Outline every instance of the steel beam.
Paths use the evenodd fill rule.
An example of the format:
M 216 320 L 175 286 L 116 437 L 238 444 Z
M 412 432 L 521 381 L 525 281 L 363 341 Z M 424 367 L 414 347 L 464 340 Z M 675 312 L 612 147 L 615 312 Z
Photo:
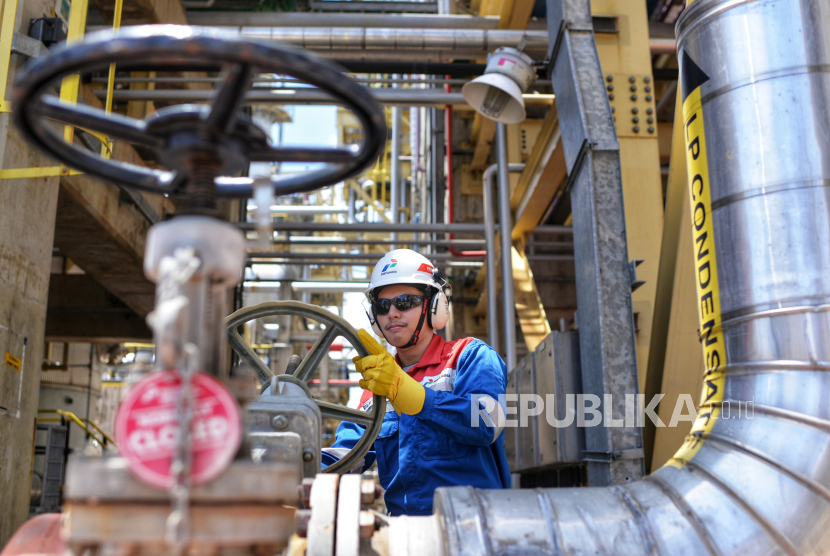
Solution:
M 252 259 L 248 259 L 246 263 L 248 266 L 255 265 L 274 265 L 297 266 L 372 266 L 376 263 L 378 259 L 370 260 L 331 260 L 309 259 L 257 259 L 254 255 Z M 461 261 L 449 260 L 441 262 L 441 266 L 448 267 L 463 268 L 461 267 L 476 268 L 483 266 L 483 261 L 468 261 L 470 260 Z M 432 254 L 424 254 L 429 259 L 433 259 Z
M 341 237 L 330 237 L 332 238 L 313 236 L 306 241 L 306 236 L 293 236 L 292 240 L 273 240 L 272 245 L 316 245 L 320 246 L 327 245 L 393 245 L 397 244 L 402 245 L 428 245 L 466 247 L 478 247 L 486 245 L 486 241 L 471 239 L 467 240 L 463 239 L 443 240 L 415 240 L 411 239 L 385 240 L 351 240 Z
M 333 259 L 338 260 L 368 260 L 376 262 L 383 257 L 384 253 L 367 254 L 361 253 L 333 253 L 329 252 L 325 253 L 315 252 L 286 252 L 282 253 L 272 252 L 248 252 L 249 258 L 270 259 L 317 259 L 324 261 Z M 433 253 L 427 257 L 433 260 L 451 260 L 457 257 L 449 253 Z M 471 256 L 470 260 L 483 261 L 484 257 L 475 258 Z
M 619 146 L 593 33 L 589 0 L 547 0 L 547 8 L 550 51 L 548 72 L 556 93 L 561 135 L 569 178 L 567 185 L 572 205 L 581 367 L 584 393 L 597 395 L 612 394 L 612 408 L 604 408 L 607 414 L 618 418 L 624 415 L 625 394 L 636 394 L 638 390 L 636 351 L 619 150 Z M 635 453 L 643 448 L 641 427 L 586 427 L 586 452 L 610 455 L 605 462 L 588 461 L 588 479 L 591 486 L 627 483 L 644 475 L 644 458 L 613 460 L 614 453 Z
M 392 122 L 391 131 L 392 135 L 391 142 L 390 202 L 391 218 L 392 223 L 398 223 L 400 220 L 399 214 L 401 174 L 402 134 L 402 108 L 399 106 L 393 106 L 391 110 L 391 116 Z M 397 239 L 397 231 L 392 231 L 391 236 L 392 240 Z
M 389 233 L 395 231 L 401 233 L 407 233 L 480 234 L 484 233 L 484 224 L 408 224 L 400 223 L 396 224 L 386 223 L 356 223 L 347 227 L 339 223 L 297 222 L 288 222 L 274 221 L 274 232 L 334 232 L 341 233 L 345 231 L 350 232 L 368 232 Z M 252 231 L 256 228 L 254 223 L 245 222 L 236 224 L 241 230 Z M 497 232 L 500 226 L 496 226 Z

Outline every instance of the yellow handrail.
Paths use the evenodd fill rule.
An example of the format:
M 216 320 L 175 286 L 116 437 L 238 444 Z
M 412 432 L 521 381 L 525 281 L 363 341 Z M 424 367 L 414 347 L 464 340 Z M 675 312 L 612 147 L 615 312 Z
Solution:
M 10 64 L 12 42 L 18 4 L 18 0 L 6 0 L 3 11 L 0 15 L 0 113 L 12 112 L 11 103 L 5 100 L 7 78 Z M 62 166 L 4 169 L 0 170 L 0 180 L 79 175 L 84 173 Z M 82 39 L 85 31 L 88 8 L 88 0 L 73 0 L 70 13 L 66 43 L 70 44 Z M 76 105 L 80 83 L 80 75 L 76 74 L 64 78 L 60 91 L 60 99 L 65 102 Z M 102 133 L 86 130 L 101 142 L 101 156 L 106 159 L 112 158 L 112 141 Z M 111 111 L 114 86 L 115 65 L 111 64 L 110 68 L 105 109 L 108 115 Z M 113 29 L 120 29 L 123 0 L 116 0 Z M 64 139 L 71 143 L 74 137 L 74 127 L 67 125 L 64 129 Z
M 55 413 L 71 420 L 81 427 L 86 432 L 102 445 L 104 449 L 109 449 L 108 443 L 117 449 L 117 445 L 113 439 L 96 424 L 88 419 L 81 419 L 71 412 L 58 409 L 39 409 L 38 413 Z M 92 430 L 87 426 L 87 424 L 95 429 L 101 436 L 100 438 L 96 436 Z

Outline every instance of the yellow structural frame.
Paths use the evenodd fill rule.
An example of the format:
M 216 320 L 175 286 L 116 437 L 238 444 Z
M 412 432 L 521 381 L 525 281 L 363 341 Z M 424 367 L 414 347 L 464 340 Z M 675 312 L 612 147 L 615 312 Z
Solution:
M 5 0 L 3 11 L 0 15 L 0 113 L 12 113 L 11 102 L 4 99 L 6 94 L 18 0 Z M 0 180 L 21 179 L 78 175 L 84 173 L 61 165 L 57 166 L 26 168 L 0 169 Z M 88 9 L 88 0 L 73 0 L 70 15 L 67 34 L 67 44 L 81 40 L 84 34 Z M 80 75 L 76 74 L 63 79 L 60 91 L 60 101 L 73 105 L 77 103 L 80 83 Z M 112 155 L 112 140 L 103 134 L 80 127 L 101 141 L 101 156 L 108 160 Z M 105 108 L 107 114 L 111 114 L 115 72 L 115 64 L 111 64 L 109 71 L 107 95 Z M 113 29 L 120 29 L 123 0 L 116 0 Z M 74 127 L 67 125 L 64 130 L 64 139 L 71 143 L 74 138 Z

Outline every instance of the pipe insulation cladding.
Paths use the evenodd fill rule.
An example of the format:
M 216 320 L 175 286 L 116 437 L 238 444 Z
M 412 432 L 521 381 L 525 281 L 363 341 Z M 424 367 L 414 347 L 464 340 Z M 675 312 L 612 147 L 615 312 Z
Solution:
M 432 523 L 411 519 L 408 527 L 441 532 L 433 547 L 445 555 L 488 554 L 719 555 L 830 554 L 830 364 L 830 4 L 824 0 L 696 0 L 681 15 L 677 27 L 700 330 L 706 371 L 698 416 L 684 445 L 666 465 L 641 481 L 603 488 L 512 490 L 476 490 L 465 486 L 437 490 Z M 410 550 L 395 543 L 390 534 L 390 553 L 405 554 Z

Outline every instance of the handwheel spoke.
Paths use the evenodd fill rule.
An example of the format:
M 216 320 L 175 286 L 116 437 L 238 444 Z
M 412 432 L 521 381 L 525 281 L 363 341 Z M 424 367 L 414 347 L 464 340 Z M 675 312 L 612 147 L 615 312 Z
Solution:
M 329 325 L 329 328 L 322 334 L 317 339 L 308 353 L 294 373 L 295 377 L 302 381 L 307 382 L 322 360 L 328 353 L 328 349 L 336 337 L 340 335 L 338 326 Z
M 352 409 L 336 404 L 319 400 L 315 400 L 321 411 L 323 417 L 341 420 L 363 425 L 371 425 L 373 418 L 372 414 Z
M 230 133 L 236 122 L 239 110 L 245 101 L 245 92 L 250 85 L 252 78 L 252 72 L 250 66 L 243 64 L 233 64 L 225 75 L 222 86 L 214 98 L 209 112 L 202 125 L 202 130 L 207 136 L 224 135 Z
M 330 473 L 345 473 L 350 472 L 351 468 L 371 449 L 382 427 L 385 410 L 385 398 L 374 394 L 373 401 L 373 407 L 371 424 L 368 425 L 363 435 L 357 443 L 347 455 L 334 464 L 327 467 L 323 472 Z
M 101 110 L 80 104 L 72 105 L 63 103 L 55 96 L 46 96 L 41 99 L 41 106 L 40 111 L 43 116 L 69 125 L 103 133 L 109 136 L 125 140 L 131 143 L 157 148 L 162 146 L 162 141 L 148 133 L 144 122 L 115 113 L 107 114 Z
M 342 164 L 352 162 L 355 157 L 355 151 L 347 148 L 323 148 L 299 147 L 295 148 L 283 147 L 274 147 L 272 148 L 254 150 L 250 152 L 250 161 L 255 162 L 322 162 Z
M 228 339 L 231 346 L 241 359 L 250 365 L 255 371 L 260 382 L 264 383 L 270 379 L 272 375 L 271 371 L 239 334 L 235 329 L 228 330 Z

